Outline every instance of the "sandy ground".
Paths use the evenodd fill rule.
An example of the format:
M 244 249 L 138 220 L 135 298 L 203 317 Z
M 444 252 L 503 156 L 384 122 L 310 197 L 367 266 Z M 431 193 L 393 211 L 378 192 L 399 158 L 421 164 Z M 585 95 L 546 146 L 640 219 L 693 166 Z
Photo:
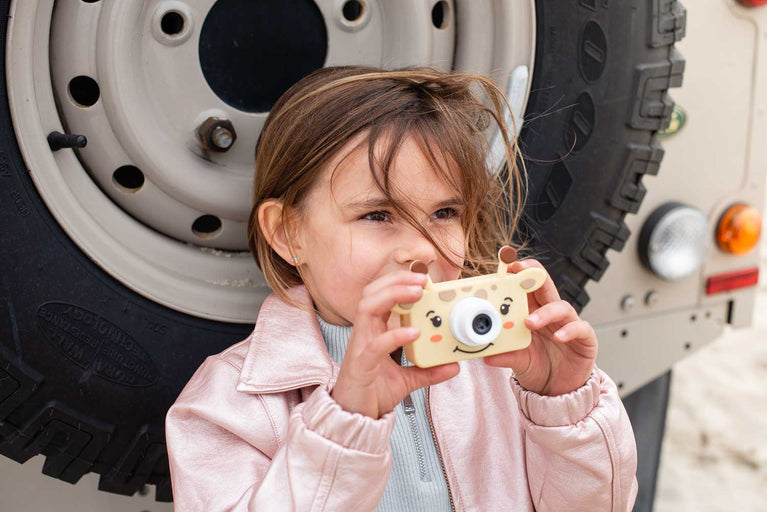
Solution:
M 752 329 L 726 331 L 725 335 L 674 366 L 664 442 L 656 490 L 655 512 L 712 512 L 716 511 L 767 512 L 767 240 L 761 250 L 760 281 Z

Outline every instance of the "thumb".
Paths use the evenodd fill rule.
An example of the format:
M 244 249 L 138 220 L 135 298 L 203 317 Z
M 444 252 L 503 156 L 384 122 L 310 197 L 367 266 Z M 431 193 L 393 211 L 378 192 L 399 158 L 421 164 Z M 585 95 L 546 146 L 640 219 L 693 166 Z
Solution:
M 484 360 L 487 365 L 497 367 L 504 367 L 511 368 L 515 374 L 524 374 L 529 368 L 531 355 L 528 350 L 520 350 L 497 354 L 485 357 Z
M 408 393 L 425 386 L 434 385 L 449 379 L 457 375 L 461 369 L 457 362 L 453 362 L 428 368 L 421 368 L 414 366 L 403 367 L 402 370 L 406 378 Z

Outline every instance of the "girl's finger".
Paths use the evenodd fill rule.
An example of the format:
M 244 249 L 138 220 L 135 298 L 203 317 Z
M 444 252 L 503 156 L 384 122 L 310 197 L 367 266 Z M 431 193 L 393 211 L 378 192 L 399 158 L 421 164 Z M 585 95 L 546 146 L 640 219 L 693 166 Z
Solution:
M 582 341 L 587 345 L 596 344 L 596 335 L 592 327 L 589 322 L 583 320 L 579 320 L 566 324 L 554 333 L 553 337 L 556 342 L 567 343 L 576 340 Z
M 402 327 L 389 330 L 378 336 L 371 339 L 365 352 L 372 357 L 379 357 L 388 356 L 397 349 L 408 343 L 415 341 L 420 334 L 420 328 L 413 326 L 411 327 Z
M 420 299 L 423 294 L 423 288 L 415 283 L 410 285 L 395 285 L 384 288 L 374 295 L 370 295 L 362 298 L 358 304 L 354 325 L 361 321 L 364 322 L 366 318 L 375 317 L 384 317 L 388 318 L 390 311 L 396 304 L 408 304 L 413 303 Z
M 546 279 L 543 285 L 532 293 L 538 303 L 543 306 L 548 303 L 560 300 L 560 296 L 553 281 L 548 272 L 541 263 L 534 259 L 524 259 L 526 260 L 515 261 L 510 265 L 509 270 L 513 273 L 517 273 L 527 268 L 537 267 L 543 269 L 546 273 Z
M 449 379 L 457 375 L 460 371 L 460 367 L 457 362 L 453 362 L 427 368 L 420 368 L 416 366 L 409 366 L 401 367 L 401 371 L 407 383 L 408 393 L 425 386 L 434 385 Z
M 380 335 L 366 336 L 356 336 L 353 330 L 341 368 L 352 360 L 352 373 L 366 374 L 375 371 L 380 365 L 383 358 L 388 359 L 389 364 L 393 362 L 389 354 L 405 344 L 416 340 L 420 333 L 420 329 L 416 327 L 403 327 L 386 331 Z
M 573 307 L 566 301 L 560 299 L 546 304 L 536 310 L 525 319 L 525 325 L 532 330 L 538 330 L 554 323 L 565 323 L 576 320 L 579 318 L 577 313 Z
M 425 274 L 418 273 L 407 270 L 401 270 L 389 273 L 369 283 L 363 290 L 362 297 L 375 296 L 388 287 L 399 284 L 402 285 L 417 285 L 423 287 L 427 281 Z

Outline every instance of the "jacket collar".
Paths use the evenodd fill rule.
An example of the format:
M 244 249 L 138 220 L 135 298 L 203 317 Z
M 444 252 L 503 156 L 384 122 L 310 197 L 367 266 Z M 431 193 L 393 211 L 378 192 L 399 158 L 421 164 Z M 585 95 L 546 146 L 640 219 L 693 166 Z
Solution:
M 273 292 L 263 302 L 250 340 L 237 387 L 238 391 L 261 393 L 281 392 L 313 385 L 333 386 L 338 374 L 339 366 L 329 355 L 308 293 L 305 286 L 296 286 L 287 291 L 291 297 L 306 308 L 300 309 L 289 305 Z

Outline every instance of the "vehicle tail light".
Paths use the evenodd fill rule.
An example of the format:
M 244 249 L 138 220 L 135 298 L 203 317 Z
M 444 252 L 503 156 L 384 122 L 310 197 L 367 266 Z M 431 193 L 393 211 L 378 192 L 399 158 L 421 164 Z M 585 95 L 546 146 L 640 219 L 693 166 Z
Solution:
M 641 261 L 660 278 L 670 281 L 677 281 L 692 275 L 703 265 L 710 250 L 710 225 L 705 213 L 696 208 L 672 201 L 661 205 L 647 218 L 642 227 L 638 242 L 638 250 Z
M 744 269 L 738 271 L 725 273 L 709 277 L 706 284 L 706 293 L 709 295 L 725 291 L 757 285 L 759 277 L 759 267 Z
M 762 219 L 760 213 L 757 209 L 743 203 L 739 203 L 729 207 L 721 217 L 717 226 L 716 235 L 717 246 L 724 251 L 734 254 L 743 254 L 751 251 L 758 243 L 760 236 Z

